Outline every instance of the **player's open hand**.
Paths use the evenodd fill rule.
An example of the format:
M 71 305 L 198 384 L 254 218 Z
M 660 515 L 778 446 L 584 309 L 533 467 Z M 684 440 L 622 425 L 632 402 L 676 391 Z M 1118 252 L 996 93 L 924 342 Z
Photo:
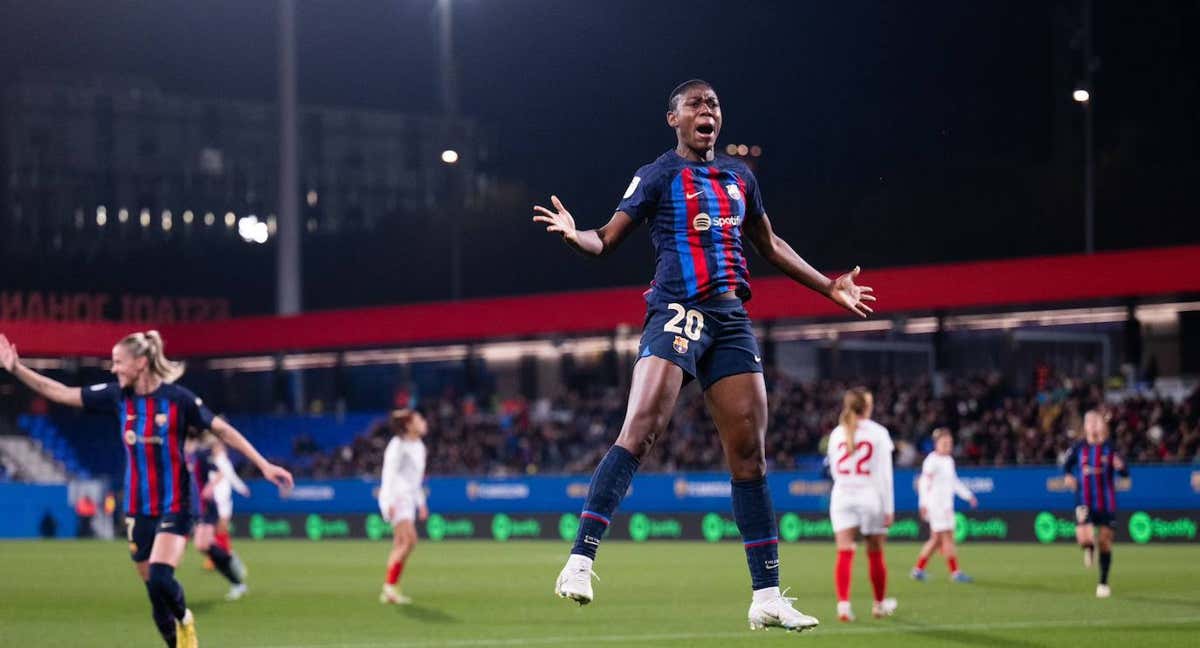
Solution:
M 873 310 L 866 302 L 876 300 L 871 287 L 855 285 L 854 280 L 861 271 L 857 265 L 851 272 L 839 276 L 834 282 L 830 289 L 829 299 L 865 319 Z
M 547 224 L 546 231 L 560 234 L 566 241 L 574 241 L 578 238 L 574 219 L 570 213 L 556 196 L 552 195 L 551 200 L 555 210 L 553 211 L 539 205 L 534 206 L 535 215 L 532 221 Z
M 973 497 L 969 500 L 970 509 L 974 510 L 978 508 L 978 502 L 977 498 Z
M 291 491 L 294 486 L 294 482 L 293 477 L 289 471 L 279 466 L 272 464 L 268 464 L 262 470 L 263 476 L 276 485 L 282 493 L 287 493 Z
M 891 527 L 893 525 L 895 518 L 894 514 L 890 513 L 885 514 L 884 521 L 884 527 L 887 528 Z
M 16 346 L 9 341 L 6 336 L 0 333 L 0 367 L 9 372 L 14 372 L 19 358 Z
M 419 521 L 423 521 L 427 520 L 428 516 L 428 509 L 426 505 L 419 505 L 418 510 L 418 517 Z

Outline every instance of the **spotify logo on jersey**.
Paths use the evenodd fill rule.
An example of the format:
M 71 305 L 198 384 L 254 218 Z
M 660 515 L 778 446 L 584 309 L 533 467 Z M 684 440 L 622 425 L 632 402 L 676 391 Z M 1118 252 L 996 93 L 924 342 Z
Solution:
M 702 231 L 706 231 L 710 229 L 712 225 L 712 218 L 706 213 L 701 212 L 694 217 L 692 223 L 695 230 Z

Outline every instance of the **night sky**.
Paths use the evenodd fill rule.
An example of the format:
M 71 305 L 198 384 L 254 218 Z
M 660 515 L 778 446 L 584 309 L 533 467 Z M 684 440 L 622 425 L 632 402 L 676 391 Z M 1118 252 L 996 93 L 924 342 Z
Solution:
M 700 76 L 715 84 L 726 114 L 720 143 L 760 144 L 765 150 L 759 174 L 767 206 L 778 231 L 815 264 L 832 269 L 1070 252 L 1082 249 L 1082 117 L 1069 92 L 1083 74 L 1076 39 L 1078 2 L 696 2 L 501 0 L 454 0 L 461 111 L 484 125 L 498 143 L 487 171 L 524 188 L 533 199 L 557 192 L 584 227 L 606 221 L 634 170 L 675 144 L 664 118 L 667 91 L 682 79 Z M 1200 174 L 1200 72 L 1200 1 L 1095 3 L 1097 194 L 1097 241 L 1099 249 L 1200 242 L 1200 217 L 1191 191 Z M 40 68 L 147 77 L 171 93 L 272 101 L 276 92 L 275 3 L 264 0 L 104 2 L 0 2 L 0 82 Z M 436 35 L 432 0 L 302 1 L 298 3 L 299 89 L 301 103 L 428 113 L 437 112 Z M 489 215 L 515 229 L 503 240 L 551 263 L 577 263 L 580 274 L 552 273 L 529 290 L 645 283 L 653 271 L 641 233 L 621 253 L 591 270 L 528 223 L 522 212 Z M 467 275 L 469 294 L 528 291 L 480 273 Z

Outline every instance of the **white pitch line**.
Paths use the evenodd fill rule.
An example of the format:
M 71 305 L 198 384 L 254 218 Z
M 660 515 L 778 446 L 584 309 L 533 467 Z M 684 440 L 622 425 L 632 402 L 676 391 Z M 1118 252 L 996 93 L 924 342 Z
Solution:
M 557 645 L 580 641 L 610 643 L 673 641 L 700 639 L 750 637 L 750 630 L 740 632 L 678 633 L 623 635 L 583 635 L 494 639 L 455 639 L 408 642 L 402 641 L 264 646 L 260 648 L 461 648 L 542 645 Z M 1200 616 L 1193 616 L 1140 622 L 1133 620 L 1060 620 L 965 624 L 904 625 L 899 620 L 893 625 L 870 627 L 841 627 L 836 633 L 821 633 L 820 628 L 803 633 L 806 641 L 818 638 L 835 638 L 848 635 L 887 634 L 917 634 L 942 631 L 996 631 L 1047 628 L 1070 628 L 1077 627 L 1169 625 L 1200 623 Z

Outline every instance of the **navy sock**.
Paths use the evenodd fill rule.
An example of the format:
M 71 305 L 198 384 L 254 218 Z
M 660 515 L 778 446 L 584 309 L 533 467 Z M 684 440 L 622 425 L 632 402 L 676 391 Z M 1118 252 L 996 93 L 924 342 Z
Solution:
M 156 626 L 168 648 L 176 648 L 176 628 L 175 619 L 168 608 L 160 601 L 151 588 L 148 582 L 145 584 L 152 606 L 152 617 Z
M 232 567 L 232 556 L 222 548 L 214 544 L 209 547 L 207 552 L 217 570 L 231 583 L 236 585 L 241 584 L 241 580 L 237 576 Z
M 580 516 L 580 523 L 571 553 L 582 555 L 594 560 L 600 540 L 610 523 L 610 519 L 626 493 L 639 464 L 638 460 L 627 450 L 614 444 L 606 454 L 597 467 L 592 477 L 584 509 Z
M 779 586 L 778 536 L 775 516 L 766 477 L 753 480 L 732 481 L 732 499 L 734 518 L 743 539 L 753 590 Z
M 149 578 L 147 585 L 152 596 L 160 601 L 175 619 L 182 620 L 186 612 L 186 605 L 183 588 L 174 577 L 174 567 L 164 563 L 151 563 L 149 567 Z
M 1099 555 L 1100 578 L 1099 582 L 1106 585 L 1108 582 L 1109 571 L 1111 566 L 1112 558 L 1111 552 L 1107 552 L 1101 551 Z

